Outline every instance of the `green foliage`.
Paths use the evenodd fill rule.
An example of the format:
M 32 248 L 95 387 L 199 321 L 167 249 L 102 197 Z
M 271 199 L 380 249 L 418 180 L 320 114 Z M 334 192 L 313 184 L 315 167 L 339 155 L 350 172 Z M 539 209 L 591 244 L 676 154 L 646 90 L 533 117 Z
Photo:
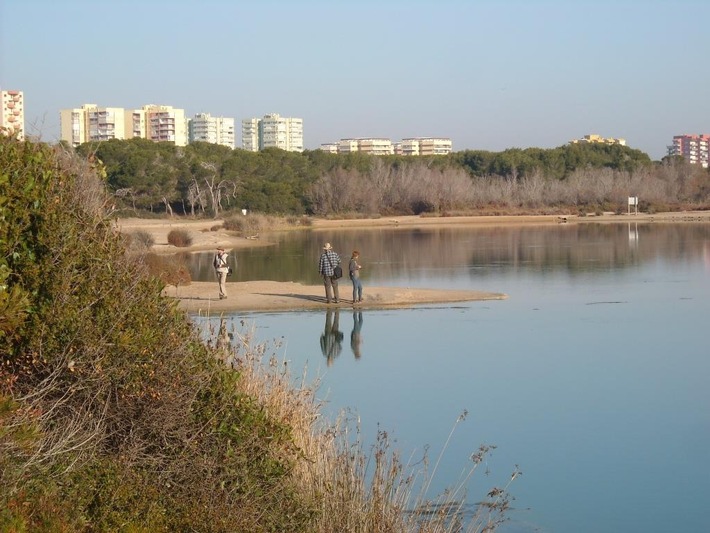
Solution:
M 644 152 L 620 145 L 610 145 L 598 143 L 581 143 L 565 145 L 552 149 L 529 148 L 525 149 L 511 148 L 498 153 L 483 151 L 474 151 L 468 150 L 451 154 L 451 158 L 466 168 L 474 176 L 496 175 L 506 177 L 520 177 L 531 174 L 537 171 L 547 178 L 563 179 L 575 170 L 590 168 L 608 168 L 630 172 L 651 164 L 650 158 Z
M 239 375 L 226 368 L 203 343 L 175 302 L 160 295 L 165 282 L 147 274 L 145 263 L 126 254 L 121 238 L 114 231 L 96 191 L 103 187 L 94 166 L 67 156 L 61 148 L 0 138 L 0 203 L 3 223 L 0 227 L 0 259 L 4 274 L 0 374 L 0 530 L 31 531 L 299 531 L 310 518 L 309 507 L 302 502 L 288 475 L 296 455 L 288 428 L 273 420 L 259 403 L 235 390 Z
M 510 148 L 501 152 L 467 150 L 444 156 L 375 156 L 358 152 L 346 154 L 332 154 L 317 150 L 296 153 L 275 149 L 268 149 L 261 152 L 249 152 L 208 143 L 195 143 L 181 148 L 168 143 L 155 143 L 141 138 L 125 141 L 114 140 L 98 144 L 85 144 L 76 149 L 84 157 L 96 157 L 104 163 L 108 186 L 115 195 L 119 208 L 152 212 L 185 213 L 195 215 L 225 216 L 243 209 L 266 214 L 293 215 L 314 214 L 322 207 L 313 203 L 314 191 L 322 177 L 338 174 L 364 178 L 380 177 L 405 172 L 414 165 L 420 165 L 433 172 L 448 173 L 463 169 L 472 177 L 495 177 L 518 180 L 539 175 L 546 179 L 563 180 L 580 170 L 593 169 L 610 169 L 630 173 L 647 167 L 652 163 L 646 154 L 625 146 L 589 143 L 583 144 L 570 144 L 551 149 L 531 148 Z M 414 206 L 395 201 L 391 205 L 375 207 L 380 212 L 436 212 L 443 207 L 437 197 L 419 199 Z M 374 208 L 363 199 L 347 209 L 369 212 Z
M 40 275 L 39 265 L 49 252 L 46 246 L 34 246 L 33 241 L 43 230 L 44 226 L 54 224 L 57 219 L 44 207 L 52 201 L 50 193 L 53 184 L 57 178 L 51 167 L 51 151 L 45 147 L 0 136 L 0 198 L 0 295 L 0 354 L 12 354 L 23 324 L 31 311 L 32 292 L 39 290 L 30 283 Z M 35 299 L 43 297 L 41 293 L 35 295 Z

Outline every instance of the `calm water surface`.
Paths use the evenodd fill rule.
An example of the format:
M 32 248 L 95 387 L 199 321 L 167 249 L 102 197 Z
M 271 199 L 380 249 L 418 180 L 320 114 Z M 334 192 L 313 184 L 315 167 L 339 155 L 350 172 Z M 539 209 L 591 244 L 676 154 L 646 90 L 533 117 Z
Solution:
M 710 224 L 632 224 L 476 228 L 315 231 L 274 235 L 275 246 L 238 252 L 237 280 L 268 279 L 319 283 L 316 267 L 321 245 L 328 240 L 346 260 L 354 247 L 361 251 L 363 286 L 397 286 L 474 289 L 508 293 L 509 300 L 421 307 L 407 310 L 318 312 L 235 314 L 231 319 L 253 325 L 260 340 L 282 342 L 275 350 L 298 374 L 307 365 L 309 375 L 322 377 L 321 394 L 331 415 L 349 407 L 359 414 L 365 436 L 372 438 L 379 427 L 390 431 L 405 458 L 430 446 L 430 457 L 438 456 L 458 416 L 467 409 L 467 419 L 456 428 L 432 484 L 436 492 L 454 484 L 469 465 L 469 457 L 482 443 L 498 446 L 469 486 L 472 502 L 492 486 L 504 485 L 517 464 L 524 474 L 509 488 L 516 499 L 506 531 L 581 532 L 710 532 L 710 352 L 708 340 L 710 301 Z M 213 280 L 210 253 L 191 256 L 193 278 Z M 324 335 L 334 324 L 340 334 Z M 340 291 L 351 288 L 346 279 Z

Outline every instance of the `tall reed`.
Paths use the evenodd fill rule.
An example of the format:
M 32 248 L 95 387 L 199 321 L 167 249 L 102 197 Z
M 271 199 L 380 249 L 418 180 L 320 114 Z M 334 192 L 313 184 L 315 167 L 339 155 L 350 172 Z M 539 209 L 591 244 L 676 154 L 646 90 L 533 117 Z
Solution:
M 292 374 L 287 361 L 278 359 L 274 352 L 280 347 L 255 342 L 253 331 L 242 321 L 243 331 L 227 334 L 223 318 L 215 344 L 227 363 L 240 373 L 239 386 L 242 392 L 258 399 L 270 415 L 292 428 L 292 438 L 301 458 L 294 466 L 292 473 L 306 498 L 314 507 L 313 532 L 401 532 L 440 533 L 493 531 L 506 517 L 510 507 L 509 485 L 520 473 L 517 468 L 504 488 L 492 488 L 485 499 L 473 508 L 467 501 L 467 484 L 494 446 L 482 446 L 471 455 L 471 463 L 457 484 L 432 500 L 427 497 L 437 467 L 457 426 L 466 418 L 466 411 L 457 419 L 431 472 L 427 451 L 417 460 L 403 461 L 387 431 L 379 430 L 374 443 L 367 445 L 363 441 L 358 418 L 355 414 L 344 411 L 334 420 L 328 420 L 322 413 L 322 403 L 316 395 L 320 379 L 308 380 L 306 368 L 298 380 Z

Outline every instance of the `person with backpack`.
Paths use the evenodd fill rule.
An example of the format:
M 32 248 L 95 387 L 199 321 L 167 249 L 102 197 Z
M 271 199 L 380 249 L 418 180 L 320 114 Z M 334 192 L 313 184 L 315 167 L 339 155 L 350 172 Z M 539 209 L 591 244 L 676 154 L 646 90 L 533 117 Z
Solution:
M 331 243 L 326 243 L 323 248 L 323 251 L 320 257 L 319 264 L 319 273 L 323 276 L 325 290 L 326 302 L 330 304 L 332 300 L 335 303 L 339 303 L 339 297 L 338 280 L 342 275 L 342 268 L 340 265 L 341 261 L 340 257 L 332 248 Z
M 215 256 L 213 260 L 213 264 L 219 285 L 219 299 L 227 299 L 226 288 L 226 279 L 230 269 L 227 261 L 228 255 L 223 247 L 218 247 Z

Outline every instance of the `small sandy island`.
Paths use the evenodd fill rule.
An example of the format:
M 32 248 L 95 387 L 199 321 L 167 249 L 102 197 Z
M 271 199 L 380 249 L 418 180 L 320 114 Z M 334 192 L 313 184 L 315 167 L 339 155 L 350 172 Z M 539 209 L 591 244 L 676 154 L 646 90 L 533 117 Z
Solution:
M 404 287 L 366 287 L 364 301 L 353 306 L 351 302 L 343 299 L 337 304 L 326 304 L 322 285 L 307 286 L 298 283 L 269 281 L 227 282 L 228 299 L 219 300 L 216 282 L 194 282 L 179 287 L 169 286 L 164 291 L 167 296 L 179 298 L 181 307 L 188 311 L 209 314 L 232 311 L 256 312 L 275 311 L 293 311 L 332 308 L 403 308 L 424 304 L 443 304 L 471 301 L 507 299 L 506 294 L 467 290 L 412 289 Z M 526 216 L 487 216 L 431 217 L 408 216 L 389 218 L 349 220 L 314 220 L 310 229 L 355 228 L 365 229 L 385 226 L 407 228 L 440 225 L 458 225 L 557 224 L 561 223 L 612 222 L 710 222 L 710 212 L 684 212 L 647 215 L 609 215 L 586 217 L 550 215 Z M 270 246 L 268 236 L 258 239 L 247 239 L 223 228 L 223 220 L 154 219 L 124 218 L 116 220 L 116 229 L 127 234 L 142 231 L 150 233 L 155 242 L 150 251 L 163 254 L 212 250 L 221 245 L 229 250 L 255 246 Z M 187 230 L 194 241 L 190 247 L 180 249 L 167 243 L 167 234 L 174 229 Z M 350 281 L 341 279 L 341 295 L 350 293 Z
M 166 288 L 165 295 L 180 298 L 180 306 L 188 311 L 203 314 L 213 314 L 228 311 L 260 312 L 269 311 L 295 311 L 312 309 L 395 308 L 403 308 L 423 304 L 440 304 L 484 300 L 497 300 L 506 298 L 505 294 L 476 291 L 420 289 L 413 289 L 394 287 L 374 287 L 368 286 L 361 302 L 354 305 L 350 300 L 341 299 L 339 303 L 326 304 L 323 285 L 306 285 L 290 282 L 260 281 L 227 283 L 228 299 L 218 300 L 216 282 L 194 282 L 186 286 Z M 341 285 L 341 293 L 351 294 L 351 282 L 347 280 Z

